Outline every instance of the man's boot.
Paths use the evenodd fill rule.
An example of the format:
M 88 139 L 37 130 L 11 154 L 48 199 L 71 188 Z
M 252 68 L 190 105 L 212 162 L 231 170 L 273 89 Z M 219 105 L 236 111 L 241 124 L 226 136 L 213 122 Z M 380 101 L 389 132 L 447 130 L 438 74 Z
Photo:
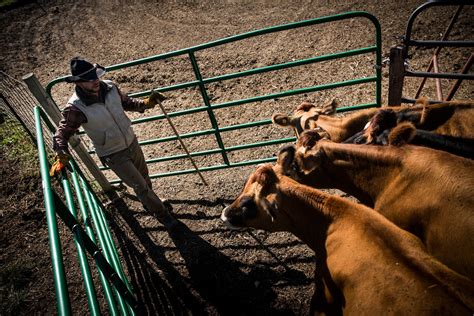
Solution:
M 175 227 L 178 223 L 178 222 L 171 214 L 172 209 L 173 209 L 171 204 L 168 200 L 163 200 L 162 202 L 164 207 L 163 211 L 160 213 L 157 212 L 155 213 L 158 220 L 168 229 Z

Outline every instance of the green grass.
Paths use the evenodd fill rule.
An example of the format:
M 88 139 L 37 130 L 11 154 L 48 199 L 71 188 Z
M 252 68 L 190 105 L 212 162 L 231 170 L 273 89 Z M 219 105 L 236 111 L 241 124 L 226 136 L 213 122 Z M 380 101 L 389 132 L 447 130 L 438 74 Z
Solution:
M 7 6 L 20 2 L 17 0 L 0 0 L 0 9 Z
M 6 117 L 4 123 L 0 124 L 0 148 L 3 158 L 18 165 L 18 169 L 21 174 L 28 175 L 37 174 L 39 167 L 36 148 L 33 143 L 30 137 L 20 124 Z
M 8 264 L 0 268 L 0 309 L 2 314 L 7 315 L 13 315 L 17 314 L 21 307 L 25 302 L 27 292 L 34 265 L 30 262 L 23 262 L 17 261 Z

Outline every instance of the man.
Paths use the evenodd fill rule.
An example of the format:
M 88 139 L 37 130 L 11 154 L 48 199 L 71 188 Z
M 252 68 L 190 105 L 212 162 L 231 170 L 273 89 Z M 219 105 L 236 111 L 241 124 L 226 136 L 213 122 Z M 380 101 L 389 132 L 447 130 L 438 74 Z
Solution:
M 155 213 L 158 219 L 167 227 L 173 226 L 176 222 L 169 212 L 170 205 L 166 206 L 154 192 L 143 153 L 131 126 L 131 121 L 123 110 L 143 112 L 165 99 L 163 95 L 157 92 L 152 92 L 148 98 L 143 100 L 129 97 L 121 91 L 111 80 L 98 80 L 105 72 L 105 68 L 97 64 L 93 64 L 79 57 L 71 59 L 70 66 L 72 75 L 66 78 L 66 82 L 75 84 L 75 92 L 68 102 L 62 113 L 63 117 L 53 138 L 53 148 L 56 153 L 55 161 L 50 172 L 52 176 L 66 166 L 69 158 L 68 149 L 68 139 L 77 132 L 80 126 L 82 126 L 94 145 L 97 154 L 102 162 L 111 168 L 124 183 L 131 187 L 146 209 Z

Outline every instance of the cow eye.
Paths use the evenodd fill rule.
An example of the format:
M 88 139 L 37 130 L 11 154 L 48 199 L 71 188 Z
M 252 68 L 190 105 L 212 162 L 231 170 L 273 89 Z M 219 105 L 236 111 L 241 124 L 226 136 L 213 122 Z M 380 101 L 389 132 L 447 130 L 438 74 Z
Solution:
M 242 210 L 242 213 L 245 218 L 252 218 L 256 216 L 257 212 L 257 208 L 255 203 L 252 198 L 246 197 L 241 202 L 240 206 Z

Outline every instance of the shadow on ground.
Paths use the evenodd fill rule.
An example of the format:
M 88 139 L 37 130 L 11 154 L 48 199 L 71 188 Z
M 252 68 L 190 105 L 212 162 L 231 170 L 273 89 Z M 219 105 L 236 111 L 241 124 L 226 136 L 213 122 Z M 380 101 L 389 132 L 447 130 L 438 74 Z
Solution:
M 283 276 L 264 266 L 255 267 L 248 275 L 240 270 L 238 262 L 223 254 L 215 247 L 192 231 L 182 222 L 178 220 L 178 225 L 171 230 L 166 232 L 161 225 L 154 230 L 164 234 L 168 234 L 177 250 L 183 259 L 188 273 L 184 277 L 167 258 L 165 254 L 166 250 L 156 244 L 149 235 L 151 229 L 144 229 L 123 200 L 119 199 L 115 203 L 116 212 L 111 223 L 138 299 L 144 306 L 142 313 L 147 314 L 173 315 L 188 314 L 251 315 L 282 315 L 295 314 L 291 310 L 271 308 L 276 296 L 271 284 L 283 278 L 291 279 L 290 283 L 301 283 L 308 284 L 308 280 L 302 272 L 286 269 Z M 254 275 L 268 275 L 268 282 L 256 284 Z M 206 201 L 180 201 L 183 203 L 198 204 L 202 203 L 206 205 L 223 203 L 220 201 L 214 202 Z M 144 250 L 139 250 L 140 243 Z

